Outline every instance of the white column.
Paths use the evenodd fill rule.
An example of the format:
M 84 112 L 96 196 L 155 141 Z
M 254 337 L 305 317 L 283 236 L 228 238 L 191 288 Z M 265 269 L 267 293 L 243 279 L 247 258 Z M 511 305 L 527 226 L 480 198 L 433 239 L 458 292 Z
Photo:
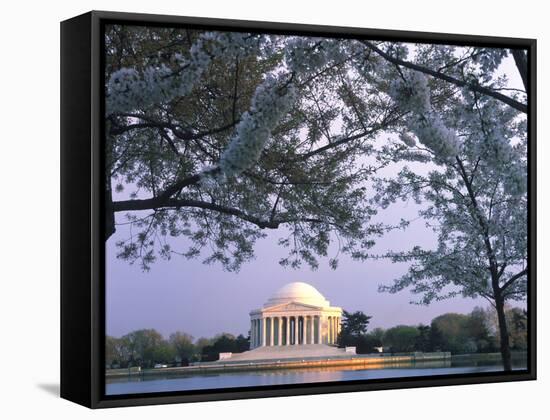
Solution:
M 314 344 L 314 317 L 312 316 L 309 317 L 310 325 L 309 340 L 310 344 Z
M 282 344 L 282 317 L 279 316 L 278 319 L 278 346 L 281 346 Z
M 270 332 L 271 322 L 269 317 L 265 317 L 265 322 L 264 320 L 265 326 L 265 346 L 269 346 L 270 342 Z
M 259 319 L 256 319 L 255 322 L 256 326 L 255 335 L 256 347 L 259 347 L 260 345 L 260 323 Z
M 287 347 L 290 343 L 290 319 L 287 315 L 286 318 L 286 329 L 285 333 L 286 337 L 286 345 Z
M 265 317 L 264 319 L 265 333 L 265 341 L 264 345 L 267 346 L 269 345 L 270 333 L 270 326 L 269 317 Z
M 298 315 L 297 318 L 297 337 L 296 344 L 299 345 L 300 345 L 301 332 L 303 332 L 300 329 L 300 319 L 302 318 L 301 315 Z
M 313 340 L 314 344 L 316 339 L 317 341 L 317 343 L 321 343 L 319 340 L 319 317 L 316 315 L 314 315 L 313 318 Z M 315 332 L 315 321 L 317 321 L 317 335 Z
M 270 346 L 274 346 L 274 317 L 271 317 L 270 320 Z
M 275 345 L 275 317 L 271 317 L 271 336 L 270 345 L 273 346 Z
M 297 326 L 296 331 L 297 335 L 296 342 L 297 345 L 300 345 L 301 332 L 300 327 L 300 320 L 301 316 L 297 316 Z
M 254 348 L 254 321 L 252 318 L 251 322 L 250 339 L 250 349 Z
M 257 345 L 257 326 L 255 318 L 253 321 L 253 337 L 252 344 L 253 342 L 253 347 L 256 347 Z
M 288 344 L 290 345 L 293 338 L 293 333 L 291 327 L 291 323 L 292 317 L 289 316 L 288 319 Z
M 261 317 L 263 318 L 260 318 L 260 346 L 265 346 L 265 318 Z
M 267 346 L 267 335 L 269 331 L 267 331 L 267 317 L 265 317 L 264 320 L 264 346 Z
M 295 332 L 293 328 L 293 324 L 292 322 L 294 318 L 295 317 L 290 316 L 289 319 L 289 345 L 292 345 L 292 341 L 294 340 Z

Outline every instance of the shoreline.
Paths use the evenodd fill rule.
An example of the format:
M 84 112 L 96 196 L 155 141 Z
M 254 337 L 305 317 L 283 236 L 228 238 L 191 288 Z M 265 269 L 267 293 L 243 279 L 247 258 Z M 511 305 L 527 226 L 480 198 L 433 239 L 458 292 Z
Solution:
M 429 361 L 450 361 L 452 357 L 451 352 L 422 353 L 418 352 L 410 355 L 357 355 L 314 358 L 303 358 L 280 360 L 265 360 L 249 361 L 203 362 L 183 367 L 178 367 L 136 370 L 136 368 L 126 369 L 110 369 L 105 371 L 106 378 L 136 377 L 143 376 L 156 376 L 185 375 L 242 371 L 289 369 L 304 369 L 349 366 L 355 367 L 399 364 Z

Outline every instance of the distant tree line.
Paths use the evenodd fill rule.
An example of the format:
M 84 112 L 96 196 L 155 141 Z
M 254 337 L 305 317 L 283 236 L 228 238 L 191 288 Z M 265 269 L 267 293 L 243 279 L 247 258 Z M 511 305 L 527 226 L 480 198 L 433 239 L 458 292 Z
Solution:
M 158 364 L 173 366 L 185 366 L 192 362 L 217 360 L 220 352 L 242 352 L 249 349 L 249 338 L 242 335 L 236 336 L 224 332 L 212 338 L 200 338 L 196 340 L 189 334 L 182 332 L 175 332 L 166 339 L 156 329 L 140 329 L 129 333 L 121 337 L 106 336 L 106 368 L 123 368 L 139 366 L 143 368 L 151 368 Z
M 340 346 L 355 346 L 358 354 L 376 353 L 381 346 L 384 352 L 398 353 L 420 351 L 424 352 L 441 351 L 448 351 L 454 354 L 498 352 L 500 340 L 497 315 L 494 310 L 477 307 L 470 314 L 447 313 L 434 318 L 429 325 L 398 325 L 388 329 L 376 328 L 369 331 L 368 326 L 372 317 L 360 311 L 354 312 L 344 311 L 341 331 L 338 341 Z M 219 360 L 219 353 L 226 352 L 239 353 L 249 350 L 250 341 L 248 336 L 222 333 L 210 338 L 200 338 L 195 340 L 193 336 L 183 332 L 175 332 L 166 339 L 156 329 L 139 329 L 120 337 L 106 336 L 106 368 L 123 368 L 139 366 L 143 368 L 152 368 L 157 364 L 172 366 L 186 366 L 191 362 Z M 511 350 L 527 350 L 527 314 L 525 310 L 513 307 L 505 309 L 511 346 Z
M 338 342 L 340 346 L 355 346 L 357 353 L 365 354 L 378 352 L 380 347 L 385 352 L 399 353 L 420 351 L 424 352 L 447 351 L 456 354 L 498 352 L 500 340 L 497 314 L 492 308 L 475 307 L 470 314 L 447 313 L 434 318 L 429 325 L 400 325 L 387 329 L 378 328 L 368 331 L 368 327 L 371 317 L 360 311 L 351 313 L 344 311 L 342 327 Z M 527 349 L 527 311 L 514 307 L 505 310 L 511 350 L 519 351 Z

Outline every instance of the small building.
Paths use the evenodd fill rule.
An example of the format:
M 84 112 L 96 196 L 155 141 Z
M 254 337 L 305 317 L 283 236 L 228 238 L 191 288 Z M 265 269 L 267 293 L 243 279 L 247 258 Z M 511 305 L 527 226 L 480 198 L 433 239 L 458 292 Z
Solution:
M 342 311 L 340 307 L 330 306 L 330 302 L 314 287 L 304 282 L 292 282 L 281 288 L 260 308 L 250 311 L 251 326 L 250 343 L 250 349 L 274 346 L 296 346 L 318 344 L 335 345 L 340 331 Z

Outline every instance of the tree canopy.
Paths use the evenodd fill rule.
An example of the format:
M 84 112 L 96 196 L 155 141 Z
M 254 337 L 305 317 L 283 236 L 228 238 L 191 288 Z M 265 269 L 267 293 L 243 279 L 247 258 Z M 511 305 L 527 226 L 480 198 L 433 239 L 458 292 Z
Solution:
M 110 25 L 106 28 L 107 198 L 106 239 L 115 231 L 115 213 L 124 214 L 116 223 L 133 225 L 131 237 L 118 240 L 119 256 L 148 269 L 158 256 L 168 258 L 178 253 L 190 259 L 201 255 L 206 263 L 220 263 L 227 270 L 238 270 L 242 263 L 253 257 L 253 244 L 269 229 L 285 228 L 279 244 L 288 248 L 288 256 L 280 262 L 297 268 L 304 262 L 315 269 L 319 256 L 327 256 L 330 243 L 338 244 L 338 251 L 356 258 L 365 258 L 376 237 L 386 230 L 370 220 L 378 208 L 370 203 L 372 175 L 397 160 L 419 155 L 410 142 L 411 121 L 416 121 L 413 130 L 422 144 L 435 150 L 449 146 L 435 136 L 430 144 L 429 133 L 452 134 L 438 114 L 427 109 L 464 94 L 478 95 L 513 112 L 523 112 L 526 96 L 518 92 L 507 96 L 500 90 L 506 82 L 493 74 L 508 50 L 434 45 L 408 45 L 402 43 L 244 33 L 212 32 L 184 29 Z M 402 78 L 424 88 L 424 99 L 432 95 L 420 117 L 400 99 L 395 81 Z M 387 133 L 401 133 L 402 142 L 391 142 L 379 150 L 376 139 Z M 187 237 L 185 250 L 170 237 Z M 330 261 L 331 266 L 337 267 L 337 253 Z M 460 117 L 449 112 L 444 120 Z M 433 77 L 427 84 L 425 75 Z

